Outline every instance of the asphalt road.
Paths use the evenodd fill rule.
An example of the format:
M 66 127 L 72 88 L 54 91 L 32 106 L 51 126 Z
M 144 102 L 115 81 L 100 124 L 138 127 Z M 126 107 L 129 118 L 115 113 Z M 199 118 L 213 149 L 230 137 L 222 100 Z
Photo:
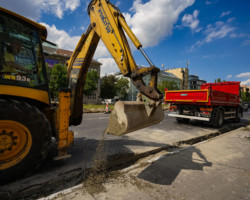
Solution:
M 74 146 L 69 149 L 69 154 L 71 154 L 71 158 L 56 161 L 52 159 L 56 155 L 55 147 L 52 148 L 47 158 L 40 168 L 27 178 L 1 186 L 0 191 L 6 191 L 12 193 L 12 199 L 28 196 L 39 193 L 46 195 L 71 187 L 83 180 L 84 166 L 86 163 L 86 168 L 91 168 L 96 151 L 103 133 L 108 124 L 109 114 L 97 113 L 92 114 L 84 114 L 82 124 L 76 127 L 71 127 L 75 134 Z M 215 132 L 217 129 L 213 128 L 208 124 L 195 121 L 192 121 L 188 124 L 180 124 L 175 121 L 175 119 L 167 116 L 168 112 L 165 112 L 164 120 L 159 124 L 130 133 L 121 137 L 109 135 L 105 135 L 105 144 L 100 156 L 102 158 L 112 162 L 120 156 L 133 155 L 138 154 L 175 143 L 176 142 L 203 135 Z M 246 119 L 250 119 L 250 111 L 244 113 L 244 117 L 243 122 L 246 122 Z M 231 122 L 225 122 L 224 128 L 231 124 Z

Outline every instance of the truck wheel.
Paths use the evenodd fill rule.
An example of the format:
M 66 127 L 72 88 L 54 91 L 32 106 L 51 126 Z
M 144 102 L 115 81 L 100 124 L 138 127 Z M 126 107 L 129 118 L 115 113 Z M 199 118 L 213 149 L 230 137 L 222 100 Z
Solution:
M 214 122 L 214 127 L 218 128 L 222 127 L 222 126 L 224 122 L 224 111 L 221 109 L 219 109 L 215 119 Z
M 176 121 L 180 123 L 189 123 L 190 119 L 184 118 L 176 118 Z
M 51 132 L 50 125 L 44 114 L 35 107 L 24 102 L 17 101 L 13 100 L 9 100 L 0 99 L 0 169 L 0 183 L 4 183 L 8 181 L 23 177 L 29 174 L 40 165 L 47 155 L 50 147 L 51 139 Z
M 240 108 L 237 108 L 236 113 L 236 118 L 234 120 L 235 123 L 239 123 L 241 120 L 241 115 Z

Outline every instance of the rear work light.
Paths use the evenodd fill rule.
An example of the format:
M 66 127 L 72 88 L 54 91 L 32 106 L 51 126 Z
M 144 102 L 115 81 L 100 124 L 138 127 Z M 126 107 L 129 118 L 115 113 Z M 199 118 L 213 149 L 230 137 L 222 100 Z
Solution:
M 177 109 L 177 106 L 176 105 L 172 105 L 171 104 L 170 109 Z
M 211 108 L 200 108 L 201 113 L 202 111 L 207 112 L 212 112 L 214 110 Z
M 170 111 L 174 111 L 177 110 L 178 107 L 176 106 L 171 105 L 169 109 Z

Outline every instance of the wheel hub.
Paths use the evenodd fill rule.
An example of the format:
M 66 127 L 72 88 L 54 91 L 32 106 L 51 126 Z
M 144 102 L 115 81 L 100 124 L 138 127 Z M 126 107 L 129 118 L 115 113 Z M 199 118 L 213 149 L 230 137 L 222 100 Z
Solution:
M 6 151 L 11 151 L 14 147 L 15 146 L 17 145 L 17 136 L 14 136 L 14 135 L 12 131 L 10 132 L 6 132 L 6 130 L 2 130 L 2 132 L 0 134 L 0 155 L 2 154 Z
M 0 121 L 0 170 L 8 168 L 15 165 L 16 164 L 22 160 L 28 153 L 31 147 L 32 141 L 31 135 L 28 129 L 22 124 L 18 122 L 14 121 L 4 120 Z

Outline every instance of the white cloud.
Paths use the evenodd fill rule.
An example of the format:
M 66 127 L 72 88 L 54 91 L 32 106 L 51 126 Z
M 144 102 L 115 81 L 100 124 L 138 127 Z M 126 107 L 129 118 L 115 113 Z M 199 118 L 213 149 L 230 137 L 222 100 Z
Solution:
M 198 10 L 194 10 L 193 14 L 185 14 L 182 19 L 182 25 L 186 27 L 188 27 L 194 32 L 200 32 L 201 30 L 202 29 L 198 27 L 199 25 L 200 20 L 199 22 L 198 17 L 199 12 Z
M 224 38 L 225 37 L 230 33 L 236 29 L 237 28 L 232 27 L 228 25 L 223 22 L 219 22 L 221 21 L 217 22 L 216 22 L 214 26 L 210 25 L 208 25 L 207 30 L 205 32 L 207 35 L 205 39 L 206 44 L 207 43 L 212 41 L 216 39 Z
M 250 78 L 250 72 L 247 72 L 243 73 L 236 75 L 237 78 Z
M 65 12 L 68 11 L 74 11 L 80 4 L 80 0 L 23 0 L 19 1 L 15 0 L 7 0 L 5 1 L 0 1 L 0 6 L 15 12 L 33 20 L 37 21 L 41 18 L 42 12 L 49 13 L 51 13 L 58 17 L 58 18 L 62 19 Z
M 211 0 L 207 1 L 209 0 L 205 1 L 206 6 L 207 5 L 211 5 L 214 4 L 218 2 L 218 0 L 214 0 L 210 1 Z
M 48 24 L 42 23 L 40 24 L 44 25 L 47 29 L 48 33 L 48 37 L 47 40 L 52 42 L 58 44 L 58 47 L 64 49 L 70 50 L 74 50 L 80 38 L 80 36 L 71 36 L 66 32 L 63 30 L 61 30 L 57 29 L 55 25 L 49 26 Z
M 120 4 L 121 6 L 121 1 L 117 1 L 115 5 L 116 5 L 118 8 Z
M 250 86 L 250 72 L 246 72 L 236 75 L 236 78 L 246 79 L 248 80 L 241 81 L 241 85 L 245 85 Z
M 111 57 L 111 55 L 108 50 L 107 48 L 101 40 L 100 40 L 95 53 L 94 55 L 94 59 L 103 58 Z
M 102 77 L 107 74 L 113 74 L 119 71 L 119 69 L 113 58 L 99 58 L 97 61 L 101 63 L 102 63 L 101 68 L 101 77 Z
M 228 19 L 227 22 L 230 23 L 234 21 L 235 20 L 237 19 L 234 17 L 232 17 Z
M 197 41 L 190 49 L 190 53 L 191 52 L 195 50 L 199 47 L 200 47 L 206 43 L 209 43 L 214 41 L 215 40 L 227 37 L 228 35 L 230 36 L 236 28 L 229 25 L 223 22 L 219 21 L 213 25 L 209 24 L 204 32 L 205 36 L 206 35 L 204 39 L 202 40 Z
M 231 76 L 233 75 L 229 75 L 225 77 L 228 79 L 233 77 Z
M 250 86 L 250 79 L 249 79 L 245 81 L 243 81 L 242 80 L 241 85 L 245 85 Z
M 222 12 L 221 17 L 220 15 L 221 18 L 225 16 L 228 16 L 231 12 L 232 11 L 228 11 L 226 12 Z
M 168 36 L 172 34 L 173 25 L 176 23 L 181 12 L 182 12 L 188 7 L 192 5 L 196 1 L 194 0 L 151 0 L 144 3 L 142 0 L 135 0 L 131 9 L 130 10 L 135 14 L 125 13 L 124 15 L 128 24 L 131 28 L 134 33 L 142 43 L 144 47 L 154 46 L 158 44 L 161 40 Z
M 242 46 L 246 46 L 250 45 L 250 40 L 245 40 L 242 45 Z
M 248 34 L 244 33 L 236 34 L 238 33 L 234 33 L 230 34 L 230 37 L 233 38 L 241 38 L 248 37 Z

